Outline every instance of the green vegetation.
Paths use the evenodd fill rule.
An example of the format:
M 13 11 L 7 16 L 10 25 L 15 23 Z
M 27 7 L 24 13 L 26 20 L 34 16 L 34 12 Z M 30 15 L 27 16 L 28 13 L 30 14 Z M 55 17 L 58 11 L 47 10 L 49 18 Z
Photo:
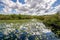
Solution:
M 22 23 L 20 24 L 27 22 L 29 22 L 31 19 L 26 20 L 28 19 L 21 20 L 23 19 L 19 20 L 0 20 L 0 23 Z
M 0 20 L 14 20 L 25 19 L 29 19 L 33 18 L 29 15 L 19 15 L 21 14 L 18 15 L 14 14 L 8 15 L 4 15 L 0 14 Z
M 40 16 L 36 16 L 24 15 L 19 15 L 21 14 L 17 15 L 16 14 L 8 15 L 4 15 L 0 14 L 0 23 L 5 22 L 21 22 L 22 23 L 27 21 L 28 18 L 28 20 L 33 19 L 38 19 L 42 21 L 44 23 L 45 23 L 46 26 L 50 28 L 51 28 L 51 29 L 54 33 L 60 37 L 60 14 L 58 13 L 57 13 L 53 15 L 48 15 Z M 25 21 L 24 22 L 24 20 L 25 20 Z
M 60 36 L 60 14 L 58 12 L 57 14 L 48 16 L 44 16 L 44 20 L 43 21 L 46 25 L 47 26 L 50 28 L 51 28 L 52 31 L 57 35 L 58 35 L 59 38 Z

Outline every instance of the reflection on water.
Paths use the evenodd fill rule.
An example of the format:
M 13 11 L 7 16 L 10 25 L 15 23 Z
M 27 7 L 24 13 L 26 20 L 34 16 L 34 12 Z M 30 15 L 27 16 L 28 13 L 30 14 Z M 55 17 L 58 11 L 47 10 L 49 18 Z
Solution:
M 45 25 L 41 22 L 39 22 L 36 20 L 32 19 L 30 22 L 22 24 L 22 25 L 19 23 L 8 23 L 10 24 L 5 23 L 1 23 L 0 26 L 0 40 L 60 40 L 60 39 L 58 39 L 54 33 L 49 29 L 47 29 Z

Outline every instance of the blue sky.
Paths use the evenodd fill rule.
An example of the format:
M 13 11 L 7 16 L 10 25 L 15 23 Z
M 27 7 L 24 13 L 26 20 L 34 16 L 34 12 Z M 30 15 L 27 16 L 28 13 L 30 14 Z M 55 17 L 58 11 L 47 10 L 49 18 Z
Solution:
M 54 7 L 58 5 L 60 5 L 60 0 L 57 0 L 53 5 Z M 24 0 L 19 0 L 20 3 L 24 4 L 25 3 Z M 18 0 L 13 0 L 11 1 L 16 2 Z
M 60 5 L 60 0 L 57 0 L 53 5 L 54 7 Z
M 3 8 L 6 11 L 4 8 L 6 3 L 1 1 L 5 1 L 5 0 L 0 1 L 0 14 L 2 12 Z M 11 0 L 13 2 L 14 2 L 13 5 L 11 5 L 7 3 L 9 6 L 11 6 L 9 9 L 12 8 L 11 12 L 14 12 L 15 14 L 16 10 L 15 9 L 13 9 L 13 5 L 14 5 L 14 3 L 16 3 L 17 2 L 17 0 Z M 55 7 L 60 5 L 60 0 L 57 0 L 57 1 L 53 0 L 53 3 L 55 1 L 55 3 L 53 5 L 50 6 Z M 18 0 L 22 5 L 26 3 L 24 2 L 25 0 Z M 32 3 L 30 3 L 31 7 L 33 7 L 34 5 L 31 4 L 34 4 L 34 1 Z M 24 9 L 24 7 L 22 7 L 22 10 L 19 10 L 19 11 L 22 11 L 25 12 L 25 11 L 23 11 L 23 10 L 26 10 L 26 9 Z M 48 4 L 47 6 L 49 8 L 48 10 L 46 10 L 48 13 L 49 9 L 51 10 L 48 5 L 50 5 Z M 33 10 L 31 11 L 30 9 L 29 12 L 34 12 L 35 10 Z M 36 2 L 38 2 L 38 0 L 35 0 Z M 52 11 L 54 8 L 52 8 Z M 27 2 L 29 2 L 28 0 Z M 17 7 L 21 5 L 19 5 Z M 44 10 L 42 12 L 44 12 Z M 28 6 L 27 6 L 28 9 Z M 42 4 L 42 5 L 44 5 Z M 9 2 L 9 1 L 8 2 Z M 45 1 L 46 2 L 46 1 Z M 15 6 L 16 7 L 16 6 Z M 25 6 L 26 7 L 26 6 Z M 40 6 L 39 6 L 40 7 Z M 18 8 L 17 8 L 18 9 Z M 31 8 L 32 9 L 32 8 Z M 39 9 L 39 8 L 38 9 Z M 38 12 L 37 12 L 38 13 Z
M 24 0 L 19 0 L 20 3 L 24 4 L 25 3 Z M 18 0 L 13 0 L 11 1 L 16 2 Z

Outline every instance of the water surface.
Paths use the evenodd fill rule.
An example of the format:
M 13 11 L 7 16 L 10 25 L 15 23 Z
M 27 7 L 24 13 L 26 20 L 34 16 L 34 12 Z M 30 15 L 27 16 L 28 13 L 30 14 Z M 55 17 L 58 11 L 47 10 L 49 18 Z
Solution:
M 1 39 L 6 40 L 60 40 L 60 39 L 58 39 L 56 35 L 49 29 L 41 22 L 40 22 L 35 19 L 33 19 L 28 22 L 20 24 L 22 23 L 0 23 L 0 40 L 3 40 Z

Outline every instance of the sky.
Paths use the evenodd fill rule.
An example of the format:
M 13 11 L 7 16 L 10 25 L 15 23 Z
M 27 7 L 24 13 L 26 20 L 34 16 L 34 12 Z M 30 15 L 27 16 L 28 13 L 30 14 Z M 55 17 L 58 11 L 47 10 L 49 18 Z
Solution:
M 27 15 L 25 14 L 30 15 L 42 15 L 46 14 L 44 15 L 49 14 L 53 14 L 57 12 L 58 11 L 60 11 L 60 0 L 0 0 L 0 14 L 3 14 L 1 13 L 6 14 L 15 14 L 13 13 L 18 14 L 24 14 Z

